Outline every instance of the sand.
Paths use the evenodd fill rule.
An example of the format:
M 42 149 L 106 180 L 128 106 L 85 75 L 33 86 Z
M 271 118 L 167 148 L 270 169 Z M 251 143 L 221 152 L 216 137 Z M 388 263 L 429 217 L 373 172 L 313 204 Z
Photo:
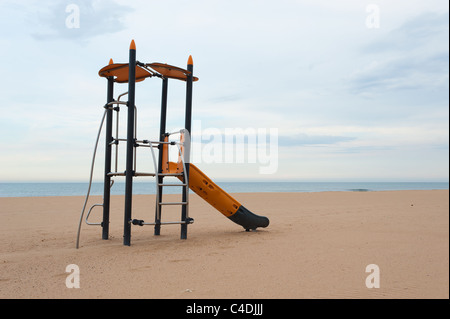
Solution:
M 153 236 L 153 226 L 133 226 L 131 247 L 122 245 L 123 225 L 123 196 L 112 196 L 111 239 L 101 240 L 101 227 L 82 224 L 80 249 L 75 249 L 77 227 L 84 197 L 56 197 L 0 198 L 0 298 L 162 298 L 166 299 L 241 298 L 275 299 L 336 298 L 449 298 L 449 190 L 426 191 L 352 192 L 290 193 L 258 193 L 232 194 L 244 205 L 255 213 L 268 216 L 271 222 L 269 227 L 255 232 L 248 232 L 224 217 L 194 194 L 191 195 L 191 215 L 196 221 L 189 227 L 187 240 L 179 240 L 179 225 L 163 226 L 161 236 Z M 154 214 L 154 195 L 135 195 L 133 205 L 133 217 L 151 222 Z M 67 288 L 66 279 L 71 274 L 65 271 L 68 264 L 76 264 L 79 268 L 80 288 Z M 379 288 L 367 288 L 366 278 L 377 274 L 365 271 L 369 264 L 377 264 L 379 271 Z M 178 209 L 165 212 L 165 220 L 177 220 L 180 216 Z M 97 208 L 92 211 L 92 221 L 98 221 L 102 210 Z M 90 199 L 90 204 L 102 202 L 99 195 Z

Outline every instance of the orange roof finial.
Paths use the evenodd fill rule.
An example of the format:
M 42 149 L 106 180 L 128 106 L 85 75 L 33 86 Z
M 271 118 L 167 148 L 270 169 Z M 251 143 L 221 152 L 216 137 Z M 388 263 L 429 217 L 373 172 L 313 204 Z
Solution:
M 191 55 L 190 55 L 188 59 L 188 63 L 186 64 L 190 65 L 193 65 L 193 59 Z
M 112 57 L 109 62 L 109 65 L 114 64 Z
M 136 50 L 136 47 L 134 39 L 131 41 L 130 48 L 130 50 Z

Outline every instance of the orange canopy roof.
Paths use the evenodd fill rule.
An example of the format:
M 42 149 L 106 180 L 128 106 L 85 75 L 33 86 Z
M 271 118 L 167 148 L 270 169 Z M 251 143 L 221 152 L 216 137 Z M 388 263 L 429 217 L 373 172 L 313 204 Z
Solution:
M 167 78 L 172 78 L 181 80 L 185 81 L 187 80 L 187 76 L 191 74 L 191 72 L 187 70 L 181 68 L 166 64 L 160 63 L 152 63 L 150 64 L 146 64 L 146 66 L 148 66 L 163 76 Z M 197 81 L 198 79 L 197 77 L 193 77 L 193 81 Z
M 121 64 L 114 63 L 106 66 L 102 68 L 99 72 L 99 76 L 104 77 L 110 77 L 110 76 L 114 77 L 114 81 L 120 83 L 127 83 L 129 74 L 129 63 Z M 136 64 L 136 82 L 143 81 L 145 78 L 153 76 L 150 72 L 141 67 Z

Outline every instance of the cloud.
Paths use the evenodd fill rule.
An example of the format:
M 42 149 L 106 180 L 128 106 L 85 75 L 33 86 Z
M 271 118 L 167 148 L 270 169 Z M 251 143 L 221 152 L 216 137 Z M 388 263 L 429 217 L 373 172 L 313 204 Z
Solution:
M 406 22 L 390 32 L 384 37 L 362 48 L 362 52 L 370 61 L 356 70 L 347 78 L 351 93 L 358 94 L 378 94 L 398 90 L 448 90 L 449 53 L 448 48 L 448 14 L 424 13 Z
M 342 142 L 347 142 L 352 141 L 356 139 L 355 137 L 339 136 L 319 135 L 295 134 L 297 135 L 283 136 L 278 136 L 278 142 L 279 146 L 285 146 L 289 147 L 291 146 L 314 145 L 327 145 L 336 144 Z
M 448 12 L 440 14 L 431 12 L 426 12 L 408 20 L 399 27 L 389 32 L 387 36 L 362 48 L 363 53 L 371 53 L 388 52 L 394 50 L 405 52 L 413 50 L 421 49 L 425 46 L 429 45 L 431 42 L 436 41 L 443 43 L 448 41 L 448 32 L 449 16 Z
M 232 93 L 227 95 L 222 95 L 213 97 L 209 97 L 207 101 L 214 104 L 219 103 L 226 103 L 239 101 L 243 99 L 242 94 L 236 93 Z
M 125 29 L 124 19 L 133 9 L 128 6 L 116 4 L 114 1 L 100 0 L 93 1 L 89 0 L 68 0 L 64 1 L 49 1 L 46 5 L 42 3 L 37 8 L 37 14 L 35 18 L 35 24 L 37 28 L 33 28 L 32 36 L 36 39 L 41 40 L 62 39 L 76 39 L 85 40 L 100 35 L 111 33 L 115 33 Z
M 425 57 L 403 57 L 387 58 L 379 60 L 374 60 L 367 65 L 356 71 L 350 77 L 350 84 L 352 93 L 360 94 L 363 93 L 379 93 L 394 90 L 405 90 L 444 88 L 448 82 L 448 70 L 449 64 L 448 60 L 449 56 L 447 51 L 427 56 Z

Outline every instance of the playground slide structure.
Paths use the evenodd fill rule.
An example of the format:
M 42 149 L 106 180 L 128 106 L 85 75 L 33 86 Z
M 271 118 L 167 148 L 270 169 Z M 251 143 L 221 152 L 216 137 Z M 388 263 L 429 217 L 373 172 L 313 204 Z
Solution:
M 189 188 L 232 221 L 242 226 L 246 231 L 255 230 L 259 227 L 267 227 L 270 219 L 252 213 L 235 199 L 217 185 L 197 167 L 189 161 L 190 152 L 184 152 L 191 140 L 184 141 L 191 131 L 192 109 L 192 93 L 193 83 L 199 80 L 193 74 L 193 61 L 190 55 L 186 69 L 162 63 L 141 63 L 136 58 L 136 46 L 134 40 L 130 44 L 129 55 L 129 63 L 114 63 L 112 58 L 108 65 L 99 70 L 99 76 L 107 79 L 107 101 L 104 107 L 104 112 L 98 132 L 92 159 L 88 191 L 84 203 L 79 222 L 77 235 L 76 248 L 79 248 L 80 230 L 89 197 L 93 176 L 94 166 L 97 148 L 103 125 L 105 122 L 105 151 L 103 203 L 92 205 L 85 217 L 86 224 L 91 225 L 102 226 L 102 239 L 109 239 L 110 205 L 110 190 L 114 182 L 114 178 L 121 176 L 125 177 L 125 198 L 123 244 L 129 246 L 131 242 L 131 225 L 154 225 L 154 235 L 160 235 L 161 225 L 177 224 L 181 225 L 180 239 L 187 239 L 187 227 L 194 221 L 189 216 Z M 137 108 L 135 102 L 135 93 L 136 83 L 152 77 L 160 78 L 162 82 L 162 87 L 160 121 L 160 134 L 157 140 L 138 139 L 136 127 L 137 123 Z M 133 179 L 142 176 L 155 177 L 156 185 L 156 205 L 154 222 L 147 222 L 132 218 Z M 173 133 L 167 133 L 166 127 L 168 79 L 186 81 L 186 101 L 184 129 Z M 145 147 L 150 149 L 154 166 L 154 172 L 140 172 L 136 166 L 136 151 L 137 147 Z M 181 207 L 181 220 L 165 222 L 161 220 L 162 208 L 166 205 L 177 205 Z M 181 202 L 164 202 L 162 196 L 164 187 L 181 187 L 182 198 Z M 126 164 L 125 171 L 118 171 L 118 144 L 126 142 Z M 119 115 L 121 108 L 126 109 L 127 116 L 126 125 L 126 138 L 119 138 Z M 91 212 L 94 207 L 102 207 L 103 214 L 101 223 L 94 223 L 87 221 Z M 117 99 L 114 99 L 114 86 L 118 82 L 128 84 L 128 91 L 119 95 Z M 169 161 L 168 147 L 176 146 L 178 150 L 178 159 L 177 163 Z M 165 177 L 177 177 L 182 183 L 164 183 Z M 173 134 L 180 134 L 180 142 L 175 142 L 168 139 Z M 128 101 L 121 101 L 122 96 L 128 96 Z M 115 156 L 112 155 L 115 148 Z

